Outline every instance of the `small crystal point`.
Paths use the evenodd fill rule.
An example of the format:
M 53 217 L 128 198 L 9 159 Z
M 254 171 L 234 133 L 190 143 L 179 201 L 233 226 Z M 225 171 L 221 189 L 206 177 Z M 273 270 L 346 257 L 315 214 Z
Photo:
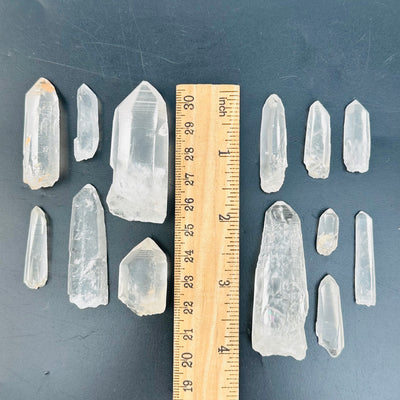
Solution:
M 291 207 L 282 201 L 278 201 L 266 211 L 261 247 L 256 269 L 253 312 L 252 341 L 253 349 L 265 356 L 274 355 L 291 356 L 298 360 L 304 359 L 306 355 L 307 345 L 304 326 L 308 310 L 308 295 L 301 225 L 299 217 Z
M 370 130 L 370 121 L 369 112 L 356 100 L 355 100 L 347 106 L 345 112 L 343 147 L 343 152 L 344 164 L 349 172 L 358 172 L 363 173 L 369 170 L 369 164 L 371 143 Z
M 108 283 L 106 234 L 103 208 L 96 190 L 92 185 L 88 184 L 81 189 L 73 198 L 71 218 L 69 246 L 68 291 L 70 302 L 75 304 L 80 308 L 95 307 L 108 304 Z
M 318 100 L 310 106 L 307 123 L 306 136 L 304 154 L 304 163 L 310 176 L 316 178 L 326 179 L 329 175 L 330 169 L 331 143 L 331 138 L 330 115 L 324 107 Z
M 338 242 L 339 224 L 339 219 L 337 215 L 333 209 L 329 208 L 321 215 L 319 220 L 317 238 L 317 242 L 316 247 L 319 254 L 326 256 L 330 255 L 337 247 Z
M 266 101 L 263 107 L 262 114 L 262 118 L 260 136 L 260 169 L 261 187 L 264 192 L 269 193 L 279 191 L 284 181 L 285 175 L 285 171 L 287 167 L 287 137 L 285 115 L 284 107 L 280 98 L 276 94 L 272 94 Z
M 80 161 L 89 159 L 93 157 L 97 150 L 99 141 L 99 123 L 98 119 L 99 113 L 99 106 L 97 97 L 93 91 L 85 84 L 82 84 L 77 91 L 77 109 L 78 113 L 77 126 L 77 136 L 74 140 L 74 153 L 76 161 Z
M 60 142 L 59 101 L 54 87 L 46 78 L 40 78 L 26 94 L 25 99 L 25 113 L 24 132 L 23 155 L 23 180 L 33 191 L 42 187 L 51 187 L 59 180 L 60 160 Z
M 150 83 L 143 81 L 132 92 L 116 109 L 114 115 L 110 163 L 113 170 L 113 181 L 107 197 L 107 203 L 111 213 L 125 219 L 146 222 L 163 223 L 165 219 L 167 210 L 168 170 L 168 128 L 166 103 L 158 92 Z
M 120 262 L 119 276 L 118 299 L 139 316 L 148 315 L 159 314 L 164 312 L 166 305 L 167 281 L 167 259 L 164 253 L 152 239 L 146 238 L 129 252 L 129 254 Z
M 47 223 L 46 216 L 43 210 L 36 206 L 31 210 L 30 222 L 25 261 L 24 282 L 27 287 L 33 289 L 37 289 L 44 286 L 46 284 L 48 276 L 48 258 L 47 235 Z
M 318 338 L 318 343 L 327 350 L 332 357 L 338 357 L 344 348 L 344 338 L 342 312 L 341 307 L 340 290 L 338 285 L 333 277 L 328 274 L 320 283 L 318 291 L 318 306 L 316 328 L 316 334 Z
M 369 306 L 375 306 L 376 302 L 375 271 L 374 249 L 373 230 L 373 219 L 366 213 L 362 211 L 356 215 L 355 227 L 356 231 L 355 245 L 356 243 L 355 266 L 355 295 L 356 303 L 359 304 Z

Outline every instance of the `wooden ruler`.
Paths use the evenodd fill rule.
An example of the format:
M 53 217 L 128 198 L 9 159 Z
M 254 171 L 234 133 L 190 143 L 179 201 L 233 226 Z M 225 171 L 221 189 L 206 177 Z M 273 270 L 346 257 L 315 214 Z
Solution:
M 215 400 L 239 398 L 239 126 L 240 94 L 239 85 L 178 85 L 176 103 L 176 173 L 174 303 L 174 357 L 173 400 Z

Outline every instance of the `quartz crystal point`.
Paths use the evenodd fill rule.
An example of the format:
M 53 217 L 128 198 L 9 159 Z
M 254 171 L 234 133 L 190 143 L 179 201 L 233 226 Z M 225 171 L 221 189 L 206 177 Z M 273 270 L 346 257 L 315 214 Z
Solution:
M 264 192 L 269 193 L 279 191 L 283 183 L 285 176 L 285 171 L 287 167 L 287 137 L 285 115 L 284 107 L 280 98 L 276 94 L 272 94 L 265 102 L 262 112 L 262 118 L 260 136 L 260 169 L 261 187 Z
M 98 122 L 99 110 L 98 99 L 94 92 L 86 85 L 82 83 L 77 92 L 77 109 L 78 113 L 77 126 L 77 136 L 74 140 L 74 153 L 76 161 L 80 161 L 89 159 L 93 157 L 97 150 L 99 141 L 99 120 Z
M 167 209 L 168 170 L 168 129 L 166 103 L 158 92 L 150 83 L 143 81 L 116 109 L 114 115 L 110 163 L 113 170 L 113 181 L 107 197 L 107 202 L 111 213 L 127 220 L 161 223 L 165 220 Z
M 338 357 L 344 347 L 344 338 L 342 314 L 341 306 L 340 291 L 339 287 L 335 280 L 332 276 L 328 275 L 320 282 L 318 293 L 318 306 L 316 328 L 316 334 L 318 338 L 318 343 L 327 350 L 332 357 Z
M 165 254 L 151 238 L 146 238 L 129 252 L 130 253 L 120 262 L 119 276 L 118 299 L 139 316 L 148 315 L 159 314 L 164 312 L 166 305 L 167 281 L 167 259 Z
M 328 112 L 319 101 L 315 101 L 310 107 L 308 116 L 306 134 L 304 154 L 304 163 L 307 169 L 309 176 L 316 178 L 326 179 L 329 175 L 330 169 L 331 143 L 331 136 L 330 117 Z
M 38 207 L 34 207 L 31 212 L 26 254 L 24 276 L 24 282 L 26 286 L 32 289 L 37 289 L 44 286 L 46 284 L 48 276 L 48 258 L 47 235 L 47 223 L 46 216 L 43 210 Z
M 319 220 L 317 238 L 317 242 L 316 247 L 319 254 L 326 256 L 330 255 L 337 247 L 338 242 L 339 224 L 339 219 L 337 215 L 333 209 L 329 208 L 320 216 Z
M 80 308 L 95 307 L 108 304 L 108 283 L 106 234 L 103 208 L 96 190 L 92 185 L 88 184 L 81 189 L 73 198 L 70 231 L 69 254 L 68 283 L 68 291 L 70 302 L 75 304 Z
M 369 112 L 356 100 L 355 100 L 347 106 L 345 112 L 343 147 L 343 152 L 344 164 L 349 172 L 358 172 L 363 173 L 369 170 L 370 149 L 371 145 Z
M 355 240 L 356 244 L 355 265 L 355 295 L 356 303 L 361 305 L 372 306 L 376 305 L 375 269 L 374 252 L 373 227 L 373 219 L 366 213 L 362 211 L 357 214 L 355 224 L 356 236 Z
M 269 208 L 265 215 L 264 227 L 260 252 L 256 269 L 253 312 L 252 343 L 253 349 L 259 352 L 264 356 L 276 355 L 291 356 L 298 360 L 304 359 L 306 355 L 307 344 L 304 328 L 305 321 L 308 311 L 308 295 L 301 225 L 300 219 L 294 210 L 284 202 L 278 201 Z
M 59 105 L 58 98 L 54 87 L 49 81 L 44 78 L 40 78 L 26 94 L 25 99 L 25 113 L 24 132 L 23 155 L 23 180 L 33 191 L 42 187 L 49 187 L 59 180 L 60 160 L 60 138 Z

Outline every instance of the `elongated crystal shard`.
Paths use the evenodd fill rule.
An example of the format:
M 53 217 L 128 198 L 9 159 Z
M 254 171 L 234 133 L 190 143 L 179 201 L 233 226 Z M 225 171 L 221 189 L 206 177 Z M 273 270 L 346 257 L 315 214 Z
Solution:
M 319 254 L 326 256 L 330 255 L 337 247 L 338 242 L 339 226 L 339 219 L 337 215 L 333 209 L 329 208 L 320 216 L 319 220 L 316 247 Z
M 107 202 L 111 213 L 125 219 L 146 222 L 162 223 L 165 219 L 167 210 L 168 171 L 168 128 L 166 104 L 160 94 L 150 83 L 143 81 L 132 92 L 116 109 L 114 115 L 111 151 L 110 163 L 113 170 L 113 181 L 107 197 Z
M 44 78 L 40 78 L 26 94 L 25 99 L 25 113 L 24 132 L 23 155 L 23 179 L 24 183 L 28 184 L 32 190 L 52 186 L 59 180 L 60 160 L 60 147 L 59 102 L 54 86 L 49 81 Z
M 274 93 L 266 101 L 263 107 L 260 136 L 260 169 L 261 187 L 264 192 L 269 193 L 279 191 L 284 181 L 285 175 L 285 171 L 287 167 L 287 138 L 285 112 L 281 99 Z
M 318 100 L 310 106 L 307 123 L 304 156 L 303 160 L 308 172 L 311 177 L 325 179 L 329 176 L 330 168 L 331 146 L 331 138 L 330 115 L 324 107 Z
M 349 172 L 358 172 L 363 173 L 369 170 L 369 164 L 371 144 L 370 127 L 370 121 L 369 112 L 356 100 L 355 100 L 347 106 L 345 112 L 343 146 L 343 152 L 344 164 Z
M 80 161 L 89 159 L 93 157 L 97 150 L 99 142 L 99 106 L 97 97 L 93 91 L 85 84 L 82 84 L 77 91 L 77 110 L 78 114 L 77 123 L 77 136 L 74 140 L 74 154 L 76 161 Z
M 139 316 L 148 315 L 159 314 L 164 312 L 166 305 L 167 281 L 167 259 L 164 253 L 152 239 L 146 238 L 129 252 L 129 254 L 120 262 L 119 276 L 118 299 Z
M 344 348 L 344 337 L 342 313 L 341 307 L 340 290 L 338 285 L 333 277 L 327 274 L 320 283 L 318 291 L 318 306 L 316 328 L 316 334 L 318 338 L 318 343 L 327 350 L 332 357 L 338 357 Z
M 291 356 L 298 360 L 305 359 L 307 346 L 304 326 L 309 306 L 301 224 L 299 217 L 291 207 L 282 201 L 277 201 L 266 212 L 261 247 L 256 270 L 255 281 L 253 313 L 252 342 L 253 349 L 265 356 L 274 355 Z
M 43 210 L 36 206 L 31 210 L 30 222 L 27 245 L 25 261 L 24 278 L 24 282 L 27 287 L 33 289 L 37 289 L 44 286 L 46 284 L 48 276 L 48 257 L 47 234 L 47 223 L 46 216 Z
M 106 234 L 103 208 L 96 190 L 92 185 L 87 184 L 73 197 L 71 218 L 69 248 L 68 287 L 69 300 L 80 308 L 95 307 L 108 304 L 108 283 Z
M 372 306 L 376 304 L 375 268 L 373 231 L 373 219 L 366 213 L 361 211 L 356 215 L 355 228 L 355 242 L 356 246 L 355 259 L 355 295 L 356 303 L 361 305 Z

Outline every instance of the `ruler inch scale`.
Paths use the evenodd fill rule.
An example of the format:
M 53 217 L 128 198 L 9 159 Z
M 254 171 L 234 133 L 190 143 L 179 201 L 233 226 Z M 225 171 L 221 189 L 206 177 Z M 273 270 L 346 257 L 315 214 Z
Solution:
M 175 219 L 174 294 L 174 351 L 173 374 L 173 400 L 226 400 L 239 398 L 239 138 L 240 90 L 238 85 L 186 85 L 177 85 L 176 92 Z

